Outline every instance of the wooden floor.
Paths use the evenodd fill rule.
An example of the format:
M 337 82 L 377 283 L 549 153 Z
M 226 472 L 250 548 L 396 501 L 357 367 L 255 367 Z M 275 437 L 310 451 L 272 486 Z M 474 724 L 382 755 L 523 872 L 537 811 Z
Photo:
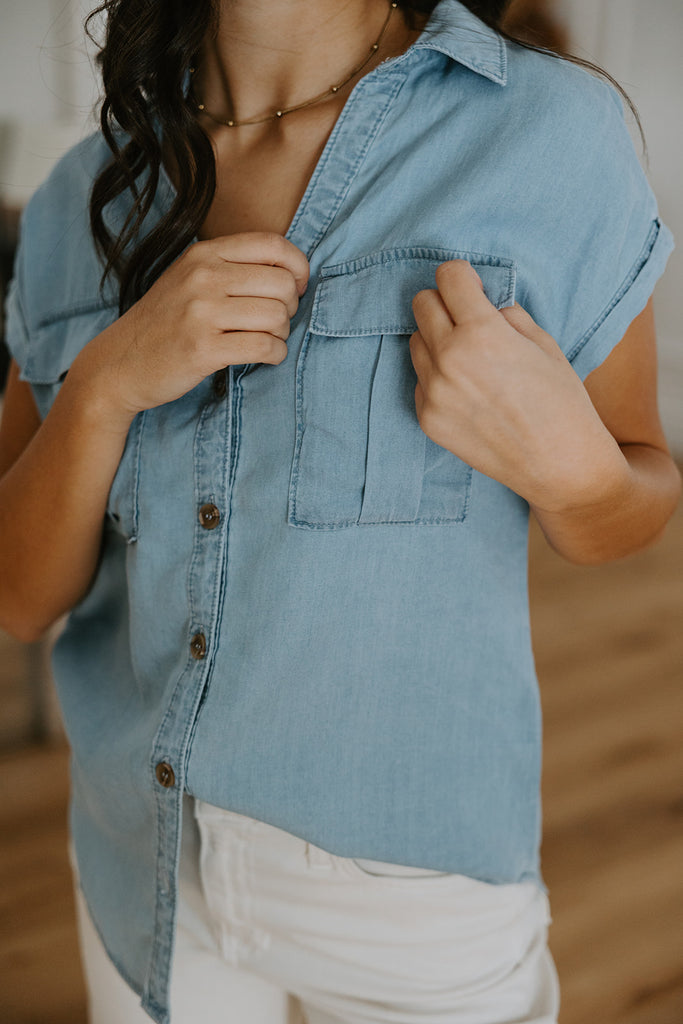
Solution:
M 535 646 L 544 713 L 544 875 L 550 891 L 553 920 L 550 939 L 564 990 L 560 1024 L 683 1024 L 683 530 L 683 508 L 679 510 L 664 540 L 656 547 L 624 561 L 590 569 L 569 566 L 546 550 L 537 532 L 532 547 L 532 600 Z
M 551 942 L 563 988 L 560 1024 L 683 1024 L 683 685 L 683 508 L 658 547 L 626 561 L 594 569 L 572 568 L 550 552 L 535 530 L 532 534 L 532 600 L 535 644 L 544 712 L 544 876 L 549 886 L 553 916 Z M 5 1024 L 85 1024 L 85 1015 L 66 853 L 67 752 L 58 739 L 20 746 L 12 728 L 33 736 L 40 734 L 40 697 L 19 682 L 24 668 L 21 653 L 5 641 L 0 647 L 0 695 L 11 718 L 0 729 L 6 752 L 0 756 L 0 881 L 0 1020 Z M 21 710 L 22 692 L 28 708 Z

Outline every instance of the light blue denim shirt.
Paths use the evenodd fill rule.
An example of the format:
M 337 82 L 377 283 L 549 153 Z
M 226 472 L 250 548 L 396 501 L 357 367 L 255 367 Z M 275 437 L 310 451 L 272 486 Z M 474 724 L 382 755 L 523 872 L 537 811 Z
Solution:
M 325 147 L 287 234 L 311 262 L 310 284 L 293 319 L 284 363 L 228 367 L 224 393 L 208 378 L 183 398 L 137 416 L 110 493 L 101 566 L 88 597 L 73 611 L 54 653 L 54 669 L 73 755 L 72 824 L 83 890 L 110 955 L 155 1021 L 166 1022 L 183 791 L 289 831 L 335 853 L 462 873 L 493 884 L 532 880 L 544 888 L 539 868 L 541 729 L 539 696 L 530 641 L 526 572 L 528 507 L 523 499 L 428 439 L 416 420 L 409 336 L 416 328 L 410 301 L 418 290 L 433 287 L 440 262 L 465 257 L 476 267 L 490 300 L 499 308 L 517 301 L 556 339 L 582 379 L 604 360 L 648 299 L 673 247 L 629 135 L 618 92 L 582 68 L 505 42 L 454 0 L 441 0 L 422 36 L 402 55 L 385 61 L 355 86 Z M 11 348 L 45 415 L 76 353 L 116 318 L 114 293 L 98 294 L 100 271 L 88 227 L 88 190 L 110 154 L 97 133 L 70 151 L 26 208 L 6 324 Z M 165 178 L 149 217 L 150 228 L 171 202 L 173 188 Z M 111 211 L 112 223 L 124 217 L 129 200 L 120 199 Z

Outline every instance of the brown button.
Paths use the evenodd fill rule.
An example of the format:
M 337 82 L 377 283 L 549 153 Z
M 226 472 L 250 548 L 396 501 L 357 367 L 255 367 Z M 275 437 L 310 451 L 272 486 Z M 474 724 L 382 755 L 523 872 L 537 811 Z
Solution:
M 172 767 L 169 763 L 161 761 L 157 764 L 155 770 L 156 777 L 161 786 L 167 788 L 172 788 L 175 784 L 175 775 Z
M 202 527 L 208 530 L 213 530 L 219 525 L 220 519 L 220 512 L 217 506 L 212 503 L 205 503 L 199 510 L 199 520 Z
M 192 657 L 197 660 L 202 660 L 205 656 L 207 647 L 205 634 L 201 633 L 197 633 L 191 638 L 190 647 Z
M 225 396 L 227 388 L 226 371 L 227 370 L 223 369 L 214 373 L 213 378 L 212 385 L 214 397 L 217 399 L 221 399 Z

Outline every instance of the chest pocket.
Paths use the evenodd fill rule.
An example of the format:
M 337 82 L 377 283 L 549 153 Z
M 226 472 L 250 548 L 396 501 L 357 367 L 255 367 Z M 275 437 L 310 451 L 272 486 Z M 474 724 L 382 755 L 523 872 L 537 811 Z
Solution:
M 45 322 L 32 331 L 28 344 L 28 356 L 21 377 L 30 383 L 41 418 L 47 415 L 66 377 L 72 362 L 90 340 L 112 323 L 117 314 L 115 309 L 101 306 L 84 308 Z M 139 414 L 132 423 L 123 454 L 112 483 L 106 509 L 108 525 L 129 540 L 135 540 L 137 529 L 137 483 L 143 414 Z
M 477 270 L 489 300 L 498 308 L 514 303 L 515 269 L 512 260 L 486 255 L 423 247 L 384 251 L 321 269 L 310 320 L 297 363 L 296 388 L 296 437 L 288 500 L 288 522 L 291 526 L 328 529 L 362 525 L 460 523 L 467 515 L 472 469 L 455 455 L 431 440 L 421 429 L 415 409 L 414 394 L 417 381 L 407 342 L 417 327 L 412 310 L 412 297 L 423 288 L 435 289 L 435 270 L 440 263 L 457 258 L 467 259 Z

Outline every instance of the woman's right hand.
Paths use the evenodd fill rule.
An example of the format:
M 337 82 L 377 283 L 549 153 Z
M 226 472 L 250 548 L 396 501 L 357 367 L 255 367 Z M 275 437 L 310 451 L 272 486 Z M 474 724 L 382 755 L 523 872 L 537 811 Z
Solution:
M 304 253 L 282 235 L 266 232 L 245 232 L 196 243 L 186 250 L 126 313 L 92 340 L 74 361 L 72 370 L 99 389 L 108 413 L 125 426 L 138 412 L 178 399 L 217 370 L 229 365 L 256 362 L 279 364 L 286 358 L 290 323 L 308 283 L 309 265 Z
M 280 363 L 286 357 L 289 324 L 308 281 L 309 269 L 305 255 L 284 237 L 273 233 L 244 233 L 195 244 L 168 268 L 132 308 L 83 347 L 42 423 L 28 383 L 19 379 L 19 366 L 12 364 L 0 429 L 0 625 L 24 641 L 35 640 L 88 592 L 99 563 L 107 497 L 123 451 L 130 423 L 137 412 L 177 399 L 221 367 L 250 362 Z

